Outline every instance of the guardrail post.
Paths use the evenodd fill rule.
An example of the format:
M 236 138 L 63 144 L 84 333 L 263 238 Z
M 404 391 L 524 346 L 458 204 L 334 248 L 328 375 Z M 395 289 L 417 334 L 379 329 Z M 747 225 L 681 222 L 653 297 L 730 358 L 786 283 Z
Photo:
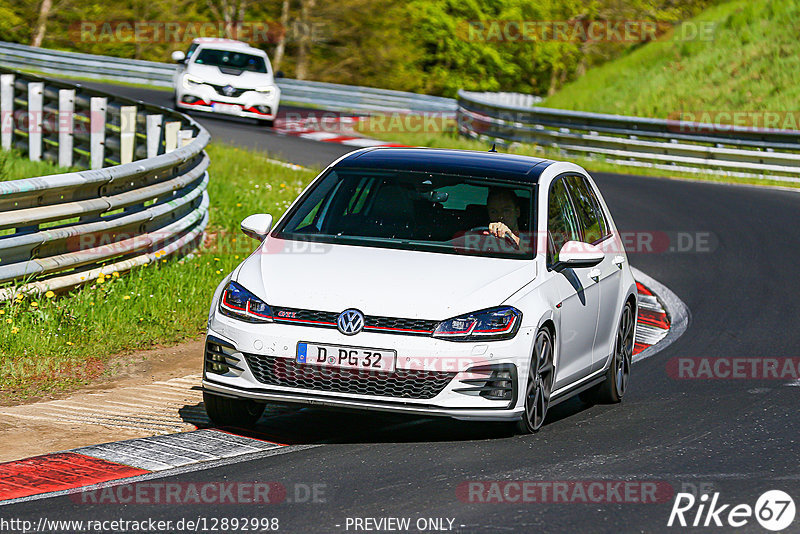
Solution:
M 90 101 L 90 169 L 100 169 L 104 166 L 105 152 L 105 137 L 106 119 L 107 99 L 103 97 L 92 97 Z
M 12 145 L 12 139 L 14 127 L 13 106 L 14 78 L 14 74 L 2 74 L 0 77 L 0 145 L 2 149 L 9 150 Z
M 120 106 L 120 163 L 123 164 L 132 162 L 134 158 L 135 144 L 136 116 L 137 110 L 137 106 Z
M 158 155 L 161 142 L 162 135 L 163 115 L 146 115 L 146 122 L 147 154 L 147 158 L 151 158 Z
M 176 121 L 177 122 L 167 122 L 165 125 L 165 154 L 175 150 L 178 146 L 178 133 L 181 127 L 181 123 Z
M 30 161 L 40 161 L 42 154 L 42 133 L 43 119 L 42 121 L 44 84 L 41 82 L 29 82 L 28 87 L 28 153 Z
M 58 164 L 63 167 L 71 167 L 73 164 L 73 140 L 74 118 L 75 90 L 69 89 L 60 89 L 59 94 L 58 142 Z
M 188 145 L 192 141 L 193 137 L 193 130 L 180 130 L 178 133 L 178 141 L 177 145 L 179 148 Z

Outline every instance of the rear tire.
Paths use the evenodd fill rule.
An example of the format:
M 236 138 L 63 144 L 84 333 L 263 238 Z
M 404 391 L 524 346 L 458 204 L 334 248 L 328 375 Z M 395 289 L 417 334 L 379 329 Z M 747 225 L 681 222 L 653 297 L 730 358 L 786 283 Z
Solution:
M 632 362 L 632 355 L 634 343 L 634 336 L 635 314 L 629 301 L 623 309 L 615 340 L 615 344 L 613 357 L 605 376 L 605 380 L 600 384 L 580 394 L 580 399 L 589 404 L 599 403 L 606 404 L 612 404 L 621 402 L 627 390 Z
M 206 412 L 213 423 L 218 426 L 223 427 L 230 427 L 251 428 L 259 420 L 265 409 L 265 404 L 256 402 L 248 399 L 242 399 L 223 397 L 209 392 L 203 391 L 203 399 Z

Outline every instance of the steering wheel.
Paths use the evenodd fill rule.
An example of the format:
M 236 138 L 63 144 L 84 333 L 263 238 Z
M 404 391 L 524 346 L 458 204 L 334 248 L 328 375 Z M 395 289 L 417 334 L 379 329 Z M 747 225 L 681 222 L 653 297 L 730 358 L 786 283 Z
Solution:
M 509 232 L 508 232 L 502 237 L 507 241 L 514 246 L 515 249 L 518 250 L 520 249 L 519 245 L 513 238 Z M 475 227 L 469 230 L 469 232 L 475 232 L 479 231 L 486 232 L 490 232 L 489 226 L 478 226 L 480 227 Z M 489 234 L 492 235 L 494 234 Z

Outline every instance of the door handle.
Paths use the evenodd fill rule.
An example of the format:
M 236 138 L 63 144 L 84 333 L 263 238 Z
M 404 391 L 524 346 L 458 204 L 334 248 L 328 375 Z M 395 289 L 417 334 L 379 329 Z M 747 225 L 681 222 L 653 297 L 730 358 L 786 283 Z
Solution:
M 619 255 L 614 257 L 613 262 L 619 269 L 623 269 L 622 268 L 623 263 L 624 265 L 625 259 L 623 256 Z
M 601 270 L 597 268 L 593 268 L 589 273 L 589 278 L 593 280 L 595 282 L 599 282 L 599 279 L 601 275 Z

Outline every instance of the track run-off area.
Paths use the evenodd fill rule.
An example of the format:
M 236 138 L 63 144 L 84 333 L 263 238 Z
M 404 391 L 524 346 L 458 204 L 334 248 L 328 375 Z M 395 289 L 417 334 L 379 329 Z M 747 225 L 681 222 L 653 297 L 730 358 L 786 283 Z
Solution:
M 129 466 L 122 480 L 98 479 L 87 489 L 24 497 L 0 506 L 0 517 L 39 524 L 39 520 L 171 520 L 171 531 L 187 531 L 186 521 L 217 522 L 217 532 L 241 531 L 230 522 L 220 529 L 222 519 L 244 518 L 287 532 L 397 531 L 407 518 L 410 531 L 497 532 L 571 531 L 582 532 L 675 531 L 667 525 L 677 492 L 718 493 L 719 504 L 755 506 L 760 494 L 778 489 L 800 499 L 798 380 L 783 365 L 797 362 L 800 281 L 795 274 L 800 258 L 799 195 L 794 191 L 593 172 L 620 232 L 657 237 L 658 246 L 629 251 L 630 263 L 652 282 L 640 279 L 671 312 L 672 297 L 690 312 L 679 319 L 682 335 L 665 334 L 663 349 L 642 353 L 633 369 L 631 387 L 621 405 L 586 405 L 576 398 L 553 407 L 541 432 L 528 436 L 512 436 L 505 428 L 445 420 L 331 412 L 309 409 L 268 412 L 255 431 L 245 434 L 169 426 L 155 444 L 135 443 L 149 466 L 110 445 L 69 452 L 94 458 L 108 470 Z M 321 167 L 355 147 L 280 134 L 256 124 L 195 115 L 216 139 L 258 150 L 300 165 Z M 86 83 L 138 99 L 169 107 L 170 92 Z M 184 410 L 181 422 L 202 428 L 202 409 Z M 216 501 L 192 497 L 189 488 L 214 493 Z M 752 516 L 741 532 L 763 531 Z M 102 488 L 123 488 L 110 496 L 102 500 Z M 166 405 L 173 384 L 161 384 Z M 257 490 L 274 497 L 266 501 L 255 498 Z M 135 501 L 138 488 L 151 500 Z M 176 455 L 176 444 L 184 443 L 187 451 Z M 525 497 L 518 487 L 537 489 Z M 666 298 L 652 283 L 669 290 Z M 82 465 L 88 477 L 96 467 Z M 176 393 L 173 400 L 192 407 Z M 165 497 L 169 484 L 175 499 Z M 697 506 L 686 517 L 694 520 Z M 135 495 L 125 503 L 119 496 Z M 220 492 L 234 497 L 220 500 Z

